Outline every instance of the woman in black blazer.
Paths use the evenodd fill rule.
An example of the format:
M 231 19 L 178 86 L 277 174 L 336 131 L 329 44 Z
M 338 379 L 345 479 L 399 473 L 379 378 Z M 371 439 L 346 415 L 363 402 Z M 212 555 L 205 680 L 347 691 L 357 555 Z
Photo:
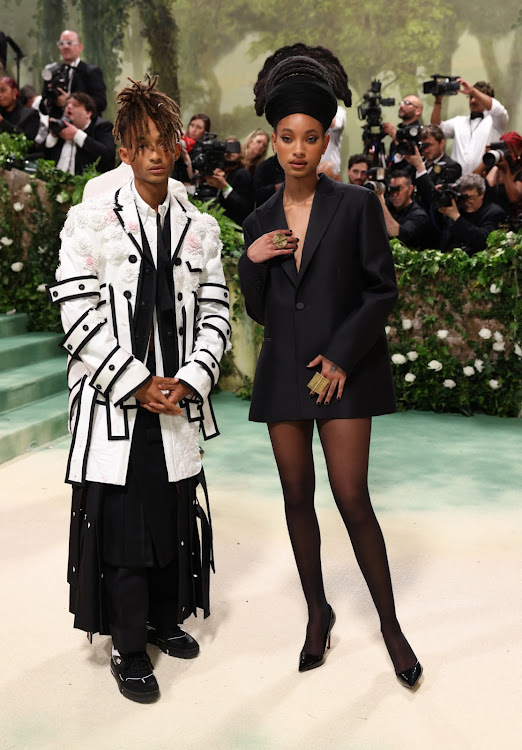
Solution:
M 315 421 L 327 463 L 331 488 L 380 617 L 382 633 L 400 683 L 413 688 L 423 671 L 397 621 L 384 540 L 368 495 L 367 474 L 372 416 L 396 410 L 390 362 L 384 326 L 397 298 L 394 267 L 382 213 L 377 197 L 365 188 L 337 183 L 315 172 L 329 141 L 326 132 L 337 110 L 337 96 L 350 106 L 351 96 L 346 75 L 337 58 L 328 50 L 298 44 L 282 48 L 267 59 L 255 87 L 257 114 L 264 113 L 273 128 L 273 148 L 285 173 L 285 186 L 244 221 L 246 251 L 238 263 L 241 285 L 249 315 L 264 327 L 264 339 L 255 376 L 249 419 L 267 423 L 282 485 L 289 532 L 310 616 L 299 664 L 300 672 L 322 665 L 336 617 L 324 593 L 320 554 L 320 534 L 314 507 L 315 478 L 311 447 Z M 308 382 L 316 372 L 325 379 L 313 390 Z

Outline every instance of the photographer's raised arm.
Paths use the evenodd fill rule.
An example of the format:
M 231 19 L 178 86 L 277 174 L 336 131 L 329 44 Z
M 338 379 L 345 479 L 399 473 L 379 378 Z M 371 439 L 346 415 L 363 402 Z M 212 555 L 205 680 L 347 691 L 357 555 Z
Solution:
M 441 112 L 442 96 L 438 95 L 435 98 L 430 120 L 430 123 L 440 125 L 442 121 Z
M 384 194 L 379 192 L 377 195 L 381 204 L 383 211 L 384 218 L 387 231 L 389 237 L 397 237 L 400 231 L 400 226 L 398 222 L 393 218 L 386 205 Z

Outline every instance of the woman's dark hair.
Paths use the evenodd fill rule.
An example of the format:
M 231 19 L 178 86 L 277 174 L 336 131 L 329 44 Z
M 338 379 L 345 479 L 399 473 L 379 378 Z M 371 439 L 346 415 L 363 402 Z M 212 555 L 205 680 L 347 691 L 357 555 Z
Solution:
M 194 114 L 191 118 L 189 124 L 193 122 L 194 120 L 199 119 L 203 121 L 205 130 L 206 133 L 210 132 L 211 126 L 211 121 L 208 115 L 207 115 L 203 113 L 197 113 L 199 114 Z
M 156 89 L 157 75 L 153 79 L 147 74 L 148 82 L 134 81 L 129 78 L 131 84 L 123 89 L 117 96 L 119 107 L 113 130 L 114 137 L 123 144 L 127 135 L 132 133 L 135 141 L 134 145 L 133 160 L 135 156 L 140 140 L 146 139 L 148 131 L 148 117 L 153 121 L 166 144 L 172 144 L 172 150 L 182 137 L 183 131 L 179 106 L 165 94 Z
M 264 113 L 267 100 L 273 88 L 284 79 L 293 75 L 308 75 L 329 86 L 337 99 L 341 99 L 347 106 L 351 105 L 352 96 L 349 88 L 347 75 L 341 63 L 331 50 L 320 46 L 312 47 L 299 42 L 293 45 L 281 47 L 266 60 L 254 86 L 255 102 L 255 111 L 260 116 Z

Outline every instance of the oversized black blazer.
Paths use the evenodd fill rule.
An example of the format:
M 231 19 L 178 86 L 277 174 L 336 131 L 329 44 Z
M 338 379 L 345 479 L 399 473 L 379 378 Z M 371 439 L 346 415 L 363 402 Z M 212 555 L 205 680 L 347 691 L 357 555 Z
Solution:
M 106 87 L 101 69 L 95 65 L 81 60 L 73 71 L 73 76 L 71 84 L 71 93 L 78 92 L 84 92 L 90 95 L 95 102 L 97 110 L 97 115 L 100 116 L 107 106 L 106 93 Z
M 244 252 L 239 261 L 239 274 L 247 311 L 252 318 L 264 327 L 264 339 L 255 375 L 250 414 L 250 420 L 263 422 L 327 418 L 354 418 L 394 412 L 395 401 L 390 360 L 384 326 L 397 298 L 394 266 L 381 207 L 374 193 L 363 187 L 338 183 L 322 174 L 317 185 L 298 274 L 293 255 L 282 256 L 265 263 L 253 263 Z M 341 400 L 333 399 L 329 406 L 318 406 L 306 386 L 317 368 L 307 368 L 307 364 L 320 353 L 347 371 L 346 386 Z M 283 204 L 284 187 L 250 215 L 243 224 L 246 248 L 256 239 L 269 231 L 287 228 Z

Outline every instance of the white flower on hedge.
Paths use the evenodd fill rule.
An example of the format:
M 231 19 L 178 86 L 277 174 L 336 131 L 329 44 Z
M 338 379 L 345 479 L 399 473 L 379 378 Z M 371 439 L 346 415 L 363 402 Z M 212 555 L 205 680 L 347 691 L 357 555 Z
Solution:
M 492 333 L 490 329 L 486 328 L 482 328 L 479 332 L 479 336 L 484 339 L 490 339 L 492 335 Z
M 474 366 L 477 372 L 482 372 L 483 368 L 483 361 L 480 359 L 476 359 L 474 363 Z
M 5 236 L 1 238 L 0 237 L 0 242 L 6 247 L 7 247 L 13 244 L 14 240 Z
M 442 364 L 440 361 L 433 359 L 435 360 L 431 360 L 428 364 L 428 369 L 435 370 L 433 371 L 438 371 L 442 370 Z
M 489 386 L 494 390 L 496 390 L 500 388 L 500 385 L 498 380 L 492 379 L 490 380 L 489 381 Z
M 505 342 L 501 341 L 502 342 L 497 341 L 492 345 L 493 350 L 499 352 L 504 351 L 505 347 Z
M 41 284 L 37 286 L 37 291 L 42 292 L 46 292 L 46 284 Z
M 411 329 L 413 325 L 413 321 L 411 319 L 405 318 L 403 319 L 402 320 L 402 328 L 405 330 L 409 330 Z
M 490 287 L 490 292 L 493 294 L 497 294 L 501 292 L 501 288 L 499 287 L 494 283 L 492 283 Z
M 22 188 L 22 192 L 23 192 L 26 194 L 31 194 L 32 192 L 32 186 L 28 183 Z
M 514 347 L 514 351 L 515 353 L 518 357 L 522 357 L 522 349 L 518 343 L 515 343 Z
M 56 196 L 56 202 L 60 203 L 58 204 L 63 204 L 66 200 L 66 198 L 63 193 L 63 191 Z
M 470 377 L 474 375 L 475 374 L 475 370 L 474 367 L 470 366 L 467 366 L 463 367 L 463 373 L 466 377 Z
M 515 242 L 515 235 L 513 231 L 510 231 L 506 233 L 506 240 L 508 245 L 510 246 L 514 246 Z
M 438 338 L 442 340 L 445 340 L 447 337 L 449 332 L 447 331 L 449 330 L 442 329 L 440 330 L 438 330 L 437 335 Z
M 16 262 L 11 265 L 11 270 L 15 272 L 19 272 L 23 269 L 24 265 L 23 262 Z
M 456 387 L 456 383 L 454 380 L 450 379 L 447 379 L 443 381 L 443 385 L 445 388 L 452 389 Z
M 386 327 L 385 325 L 385 332 L 387 336 L 389 335 L 391 328 L 388 324 Z
M 46 248 L 41 246 L 38 246 L 38 253 L 40 254 L 44 254 L 46 252 Z
M 500 331 L 496 331 L 494 334 L 494 338 L 496 342 L 503 342 L 504 340 L 504 338 L 501 332 Z
M 410 372 L 409 372 L 405 374 L 404 380 L 409 383 L 413 383 L 416 379 L 416 375 Z
M 418 354 L 416 351 L 411 351 L 409 352 L 408 352 L 406 356 L 407 356 L 408 360 L 412 361 L 416 361 L 417 360 L 419 355 Z
M 22 211 L 24 208 L 24 204 L 20 202 L 15 202 L 13 205 L 13 209 L 18 212 Z
M 407 361 L 405 356 L 400 353 L 396 353 L 392 355 L 391 359 L 393 363 L 397 365 L 401 365 L 405 363 Z

